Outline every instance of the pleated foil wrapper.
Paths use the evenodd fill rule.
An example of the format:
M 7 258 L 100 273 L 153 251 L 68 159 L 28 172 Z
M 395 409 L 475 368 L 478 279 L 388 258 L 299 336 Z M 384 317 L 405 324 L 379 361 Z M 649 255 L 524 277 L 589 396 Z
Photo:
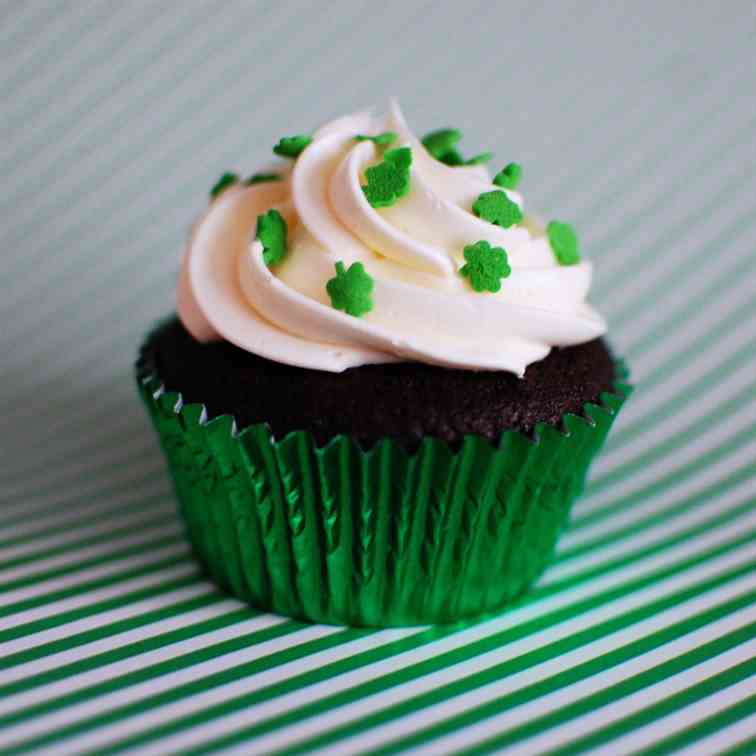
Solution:
M 211 578 L 234 596 L 262 609 L 310 621 L 342 625 L 379 627 L 454 623 L 499 610 L 528 589 L 551 560 L 557 539 L 567 522 L 571 506 L 583 488 L 589 464 L 601 446 L 620 407 L 631 391 L 623 363 L 617 362 L 614 389 L 601 395 L 599 404 L 586 403 L 580 415 L 566 414 L 558 427 L 540 423 L 531 436 L 505 430 L 496 444 L 472 434 L 453 446 L 437 438 L 425 438 L 414 451 L 389 438 L 366 449 L 344 434 L 319 447 L 310 433 L 298 430 L 276 440 L 265 423 L 238 430 L 230 414 L 209 419 L 202 404 L 185 404 L 179 393 L 167 392 L 143 352 L 137 368 L 138 386 L 164 450 L 192 547 Z

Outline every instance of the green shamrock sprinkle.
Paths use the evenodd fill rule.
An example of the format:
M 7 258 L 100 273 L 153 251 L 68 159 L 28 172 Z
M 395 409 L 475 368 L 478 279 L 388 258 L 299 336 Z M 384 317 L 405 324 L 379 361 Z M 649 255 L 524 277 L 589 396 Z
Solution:
M 355 140 L 359 142 L 366 141 L 371 141 L 380 147 L 386 147 L 394 142 L 399 136 L 394 132 L 388 131 L 377 135 L 372 136 L 368 135 L 356 135 Z
M 577 264 L 580 260 L 578 241 L 576 234 L 571 225 L 554 220 L 547 224 L 547 234 L 551 248 L 559 264 L 565 266 Z
M 412 161 L 412 153 L 409 147 L 393 148 L 384 153 L 383 162 L 368 168 L 365 173 L 368 183 L 362 187 L 366 197 L 371 206 L 378 208 L 391 206 L 400 198 L 406 195 L 409 190 L 410 168 Z
M 458 165 L 462 164 L 462 158 L 455 146 L 462 139 L 462 135 L 461 131 L 451 128 L 446 128 L 433 131 L 429 133 L 422 138 L 422 144 L 434 158 L 449 165 Z
M 516 189 L 522 174 L 522 169 L 520 165 L 516 163 L 510 163 L 498 173 L 497 173 L 493 180 L 494 184 L 503 188 L 512 190 Z
M 487 162 L 494 156 L 488 152 L 481 153 L 467 160 L 463 158 L 456 145 L 462 138 L 462 132 L 451 127 L 430 132 L 422 140 L 422 144 L 434 158 L 450 166 L 473 165 Z
M 273 182 L 282 180 L 282 175 L 271 173 L 256 173 L 249 176 L 244 182 L 247 186 L 268 182 Z
M 339 261 L 335 264 L 336 276 L 327 282 L 326 289 L 334 308 L 343 311 L 352 316 L 359 317 L 369 312 L 374 308 L 371 296 L 374 286 L 374 282 L 372 278 L 365 270 L 362 262 L 355 262 L 346 270 L 343 261 Z
M 306 147 L 312 142 L 312 137 L 305 135 L 296 135 L 294 136 L 281 138 L 277 144 L 273 148 L 273 152 L 278 156 L 296 159 Z
M 465 246 L 463 252 L 466 263 L 459 271 L 461 275 L 469 278 L 472 288 L 477 292 L 488 291 L 494 293 L 499 291 L 501 287 L 501 279 L 508 277 L 511 272 L 506 251 L 499 247 L 491 247 L 488 242 L 482 240 L 471 245 Z
M 210 196 L 213 200 L 222 193 L 226 189 L 239 181 L 239 176 L 235 173 L 225 172 L 218 180 L 214 186 L 210 189 Z
M 287 247 L 287 223 L 276 209 L 271 209 L 267 213 L 258 216 L 257 221 L 256 237 L 263 244 L 263 257 L 265 264 L 269 267 L 280 262 L 285 255 Z
M 482 193 L 474 202 L 472 208 L 475 215 L 493 224 L 507 228 L 521 221 L 523 216 L 519 206 L 510 200 L 504 191 L 493 190 L 489 192 Z

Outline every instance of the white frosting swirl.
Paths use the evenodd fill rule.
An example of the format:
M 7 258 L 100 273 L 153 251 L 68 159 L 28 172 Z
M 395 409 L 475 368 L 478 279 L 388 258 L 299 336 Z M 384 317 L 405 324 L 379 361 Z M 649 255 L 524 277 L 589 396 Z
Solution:
M 278 362 L 336 372 L 361 364 L 408 360 L 474 370 L 506 370 L 522 375 L 527 365 L 545 357 L 552 347 L 582 343 L 606 332 L 604 320 L 585 302 L 591 279 L 591 263 L 559 266 L 539 222 L 527 216 L 522 224 L 505 229 L 474 216 L 470 206 L 481 193 L 497 189 L 483 166 L 450 167 L 434 159 L 407 127 L 398 106 L 392 102 L 388 116 L 380 119 L 367 112 L 341 118 L 321 128 L 281 181 L 247 186 L 238 184 L 223 192 L 194 226 L 183 262 L 177 297 L 179 315 L 187 328 L 198 340 L 226 339 L 242 348 Z M 368 202 L 361 187 L 365 169 L 381 160 L 380 150 L 370 141 L 355 141 L 356 134 L 376 134 L 387 131 L 399 134 L 392 147 L 410 146 L 413 158 L 409 193 L 388 208 L 375 209 Z M 338 262 L 361 262 L 374 281 L 373 309 L 360 319 L 333 308 L 325 288 Z M 511 272 L 497 293 L 477 293 L 458 272 L 463 263 L 463 248 L 482 239 L 507 251 Z M 261 243 L 255 239 L 257 217 L 273 207 L 280 212 L 288 224 L 288 250 L 284 261 L 270 269 L 264 264 Z M 508 197 L 522 207 L 521 195 L 507 190 Z

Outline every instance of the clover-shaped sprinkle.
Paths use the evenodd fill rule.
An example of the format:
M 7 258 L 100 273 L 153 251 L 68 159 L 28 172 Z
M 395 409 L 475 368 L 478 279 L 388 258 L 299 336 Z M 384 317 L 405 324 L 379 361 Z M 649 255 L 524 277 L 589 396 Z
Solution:
M 210 192 L 210 196 L 213 200 L 220 195 L 226 189 L 239 181 L 239 176 L 235 173 L 227 172 L 222 175 L 211 189 Z
M 578 240 L 574 229 L 568 224 L 553 220 L 547 224 L 547 234 L 549 242 L 556 259 L 560 265 L 567 266 L 576 264 L 580 262 L 580 258 Z
M 475 201 L 472 206 L 473 213 L 482 219 L 504 228 L 508 228 L 522 220 L 522 213 L 518 205 L 511 200 L 503 191 L 494 190 L 489 192 L 482 193 Z
M 431 155 L 436 159 L 450 165 L 458 165 L 462 163 L 462 158 L 455 146 L 461 139 L 462 135 L 461 131 L 451 128 L 446 128 L 433 131 L 424 136 L 422 140 L 422 144 Z
M 249 186 L 261 183 L 280 181 L 284 178 L 280 174 L 270 173 L 256 173 L 251 175 L 243 182 Z
M 389 150 L 384 153 L 383 162 L 368 168 L 365 172 L 368 184 L 361 186 L 370 205 L 377 208 L 391 206 L 400 198 L 408 194 L 410 181 L 410 168 L 412 161 L 412 155 L 410 147 L 402 147 Z
M 512 190 L 516 189 L 522 174 L 522 169 L 520 165 L 514 162 L 508 164 L 494 177 L 493 182 L 496 185 L 503 188 Z
M 394 132 L 388 131 L 377 135 L 364 135 L 360 134 L 354 137 L 357 142 L 367 141 L 371 141 L 379 147 L 386 147 L 394 142 L 399 136 Z
M 257 221 L 256 237 L 263 245 L 263 258 L 266 265 L 270 267 L 280 262 L 285 255 L 287 247 L 287 223 L 276 209 L 271 209 L 266 213 L 258 216 Z
M 485 152 L 466 160 L 455 146 L 462 138 L 462 132 L 451 127 L 430 132 L 422 140 L 422 144 L 434 158 L 450 166 L 473 165 L 488 162 L 493 156 L 490 152 Z
M 297 135 L 289 137 L 282 137 L 279 141 L 272 149 L 275 154 L 280 156 L 294 159 L 298 157 L 301 153 L 312 141 L 312 137 L 305 135 Z
M 374 282 L 372 278 L 365 270 L 362 262 L 355 262 L 346 270 L 343 261 L 339 261 L 335 264 L 336 276 L 327 282 L 326 289 L 333 307 L 355 317 L 359 317 L 373 310 L 373 304 L 371 295 L 374 287 Z
M 499 247 L 491 247 L 488 242 L 482 240 L 471 245 L 465 246 L 463 252 L 466 263 L 459 271 L 461 275 L 469 278 L 472 288 L 477 292 L 488 291 L 494 293 L 499 291 L 501 287 L 501 279 L 508 277 L 511 272 L 506 251 Z

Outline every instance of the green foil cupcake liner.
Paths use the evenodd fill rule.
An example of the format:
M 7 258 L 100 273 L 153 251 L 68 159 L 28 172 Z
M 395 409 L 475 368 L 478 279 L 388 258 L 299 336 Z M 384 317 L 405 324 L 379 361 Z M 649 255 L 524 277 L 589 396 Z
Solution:
M 162 443 L 192 547 L 214 581 L 237 597 L 263 609 L 316 622 L 379 627 L 454 622 L 501 609 L 526 590 L 550 562 L 558 536 L 566 524 L 573 501 L 582 492 L 588 466 L 602 444 L 617 413 L 630 391 L 623 363 L 617 362 L 613 392 L 601 394 L 600 404 L 586 404 L 581 415 L 565 414 L 559 428 L 540 423 L 531 436 L 506 430 L 496 444 L 472 434 L 453 447 L 438 438 L 425 438 L 413 452 L 389 438 L 365 451 L 350 437 L 338 436 L 319 448 L 309 432 L 297 431 L 275 440 L 267 424 L 257 424 L 238 432 L 232 417 L 224 414 L 209 421 L 203 405 L 184 403 L 179 393 L 166 392 L 144 353 L 137 367 L 139 389 Z

